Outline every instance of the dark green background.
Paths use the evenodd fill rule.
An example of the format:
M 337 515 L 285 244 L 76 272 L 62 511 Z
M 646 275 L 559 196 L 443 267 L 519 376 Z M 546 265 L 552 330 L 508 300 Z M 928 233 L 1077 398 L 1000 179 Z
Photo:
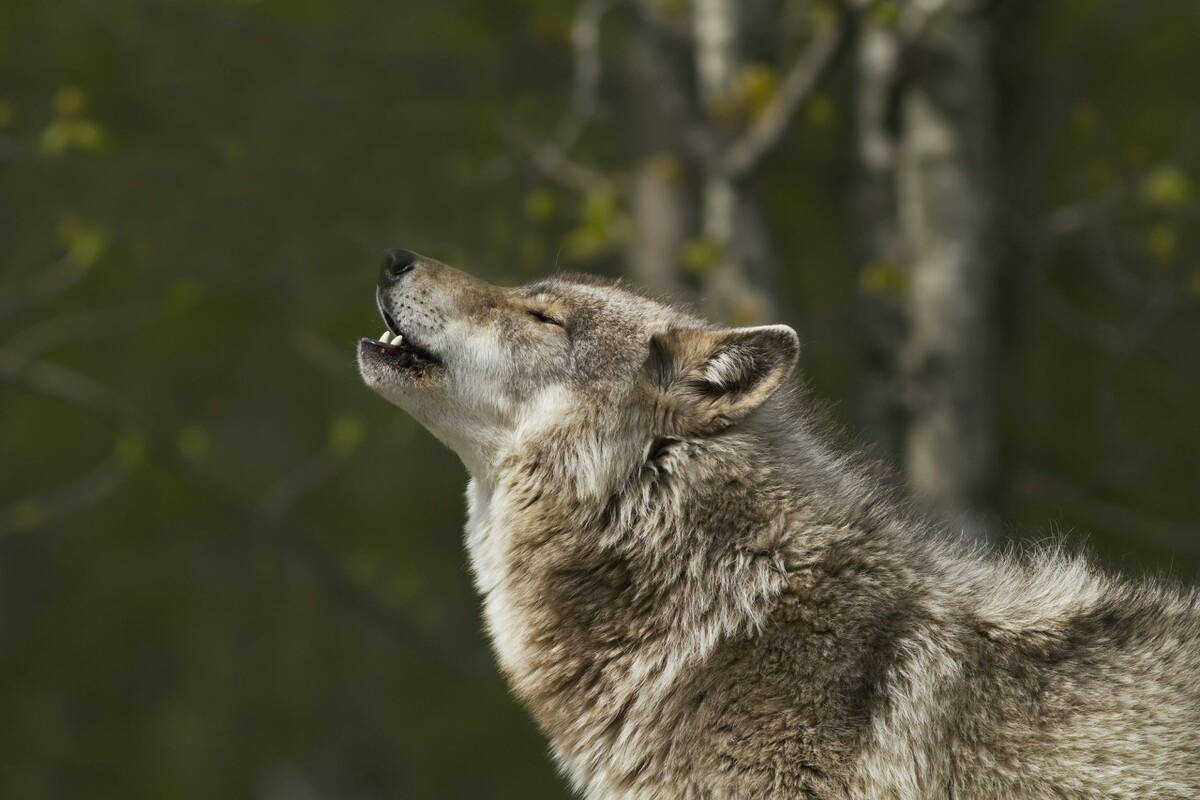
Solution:
M 549 271 L 576 216 L 572 198 L 539 184 L 496 129 L 503 118 L 545 131 L 562 111 L 571 78 L 565 32 L 574 4 L 560 0 L 299 1 L 67 0 L 3 3 L 0 8 L 0 148 L 0 299 L 26 297 L 71 254 L 89 269 L 70 289 L 0 314 L 0 349 L 26 351 L 107 387 L 117 400 L 36 390 L 23 370 L 0 381 L 0 796 L 11 798 L 565 797 L 540 735 L 508 695 L 487 650 L 461 547 L 463 468 L 427 434 L 356 382 L 354 340 L 381 331 L 371 295 L 380 250 L 407 246 L 505 282 Z M 1195 183 L 1200 152 L 1200 9 L 1193 0 L 1005 2 L 997 13 L 1004 268 L 1000 415 L 1004 530 L 1035 540 L 1069 532 L 1119 568 L 1194 576 L 1200 563 L 1200 270 Z M 788 319 L 802 334 L 807 379 L 852 424 L 857 371 L 850 66 L 843 62 L 827 92 L 832 119 L 801 119 L 769 166 L 766 184 Z M 1098 276 L 1085 244 L 1068 237 L 1045 263 L 1045 282 L 1093 327 L 1112 326 L 1119 352 L 1106 352 L 1044 302 L 1029 237 L 1059 205 L 1107 200 L 1129 269 L 1177 303 L 1142 336 L 1140 306 L 1119 300 Z M 582 150 L 600 167 L 621 169 L 630 147 L 621 105 L 626 14 L 606 23 L 606 104 Z M 103 136 L 54 154 L 50 127 L 85 123 Z M 525 213 L 530 191 L 550 191 L 555 211 L 543 222 Z M 1156 203 L 1148 176 L 1174 179 L 1180 202 Z M 604 256 L 560 266 L 613 273 L 620 263 Z

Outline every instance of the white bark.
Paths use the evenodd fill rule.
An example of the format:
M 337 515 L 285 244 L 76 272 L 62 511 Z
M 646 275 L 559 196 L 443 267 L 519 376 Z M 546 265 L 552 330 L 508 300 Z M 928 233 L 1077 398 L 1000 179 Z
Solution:
M 898 31 L 864 25 L 858 45 L 858 155 L 862 177 L 859 212 L 868 229 L 864 243 L 864 262 L 901 269 L 908 282 L 899 296 L 865 298 L 864 341 L 866 351 L 862 403 L 868 430 L 900 464 L 917 497 L 958 521 L 965 530 L 983 535 L 995 469 L 992 387 L 994 259 L 988 245 L 993 213 L 992 89 L 989 56 L 989 24 L 985 17 L 942 0 L 908 3 Z
M 899 207 L 902 233 L 910 256 L 911 282 L 908 298 L 909 331 L 901 356 L 910 395 L 905 470 L 914 491 L 935 505 L 959 517 L 966 527 L 979 527 L 994 475 L 992 396 L 994 258 L 989 248 L 993 211 L 993 145 L 988 23 L 979 15 L 947 12 L 931 25 L 922 44 L 929 61 L 940 66 L 920 72 L 903 98 L 900 110 L 904 134 L 898 160 Z
M 697 74 L 699 95 L 704 108 L 711 108 L 730 87 L 737 67 L 737 35 L 738 27 L 737 0 L 693 0 L 693 33 L 695 41 Z
M 719 252 L 718 262 L 710 267 L 703 282 L 701 302 L 705 313 L 718 320 L 746 324 L 768 320 L 777 314 L 769 291 L 775 279 L 769 244 L 758 206 L 747 185 L 730 174 L 721 157 L 703 161 L 702 235 L 717 245 Z M 738 0 L 696 0 L 693 4 L 693 26 L 698 97 L 704 110 L 710 112 L 731 89 L 740 65 L 738 34 L 740 22 Z M 718 136 L 722 143 L 729 137 Z
M 861 232 L 860 259 L 864 269 L 878 269 L 882 264 L 898 269 L 906 262 L 896 202 L 896 171 L 897 131 L 889 116 L 899 88 L 901 41 L 895 30 L 863 24 L 856 42 L 856 148 L 859 170 L 856 204 L 857 227 Z M 904 322 L 901 299 L 886 293 L 864 294 L 860 301 L 860 345 L 862 349 L 860 416 L 864 429 L 888 461 L 902 462 L 904 415 L 899 389 L 898 345 L 903 336 Z

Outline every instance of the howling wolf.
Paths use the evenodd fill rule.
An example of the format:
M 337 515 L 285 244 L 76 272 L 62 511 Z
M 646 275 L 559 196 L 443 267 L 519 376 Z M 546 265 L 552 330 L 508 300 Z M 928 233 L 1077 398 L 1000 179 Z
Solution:
M 1048 552 L 1021 556 L 988 553 L 956 541 L 910 509 L 880 469 L 834 445 L 790 376 L 798 356 L 798 336 L 784 324 L 725 330 L 616 283 L 564 274 L 520 288 L 498 288 L 405 250 L 387 252 L 375 298 L 388 330 L 359 346 L 359 367 L 366 385 L 410 414 L 459 455 L 469 472 L 466 543 L 491 642 L 512 689 L 549 738 L 555 758 L 578 792 L 589 798 L 1200 798 L 1200 601 L 1194 591 L 1107 576 L 1078 559 Z

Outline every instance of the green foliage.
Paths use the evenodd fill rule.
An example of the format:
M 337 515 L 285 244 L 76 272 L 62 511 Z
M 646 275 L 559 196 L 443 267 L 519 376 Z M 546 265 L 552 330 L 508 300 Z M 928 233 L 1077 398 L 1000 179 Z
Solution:
M 836 120 L 836 106 L 832 98 L 826 92 L 818 92 L 809 102 L 804 111 L 804 122 L 811 127 L 824 130 L 832 127 Z
M 6 199 L 0 245 L 0 306 L 30 286 L 52 293 L 0 316 L 0 346 L 59 369 L 58 395 L 6 377 L 0 385 L 0 578 L 7 610 L 0 620 L 0 746 L 12 755 L 0 773 L 0 797 L 199 798 L 273 796 L 567 798 L 539 733 L 509 694 L 487 648 L 461 544 L 463 467 L 409 418 L 358 385 L 353 343 L 382 329 L 371 298 L 380 249 L 407 246 L 508 284 L 553 267 L 617 272 L 634 229 L 620 175 L 642 141 L 625 101 L 628 13 L 605 18 L 602 107 L 579 147 L 616 176 L 585 196 L 524 181 L 519 156 L 506 150 L 495 121 L 516 116 L 551 131 L 569 91 L 569 27 L 575 0 L 434 3 L 292 0 L 176 2 L 0 2 L 0 183 Z M 1188 304 L 1137 351 L 1115 362 L 1044 313 L 1029 292 L 1031 262 L 1006 223 L 996 248 L 1011 255 L 1006 275 L 1004 363 L 996 399 L 1009 478 L 1029 467 L 1054 472 L 1089 494 L 1195 528 L 1200 428 L 1195 414 L 1200 298 L 1188 77 L 1199 68 L 1194 0 L 1134 4 L 1074 0 L 1003 18 L 995 47 L 1006 89 L 996 110 L 1006 197 L 1029 197 L 1029 208 L 1004 209 L 1033 228 L 1040 205 L 1112 202 L 1124 269 Z M 847 63 L 802 110 L 800 124 L 821 134 L 788 136 L 758 180 L 781 266 L 779 306 L 805 337 L 804 375 L 848 423 L 853 417 L 860 294 L 900 297 L 908 290 L 904 265 L 855 264 L 860 229 L 846 211 L 853 206 L 852 64 Z M 1194 572 L 1197 561 L 1172 543 L 1132 535 L 1086 509 L 1034 501 L 1014 489 L 1000 498 L 1005 522 L 1041 537 L 1048 519 L 1084 533 L 1113 562 Z M 1062 245 L 1048 271 L 1065 302 L 1106 326 L 1143 319 L 1120 306 L 1083 244 Z M 730 114 L 742 126 L 771 101 L 780 77 L 765 51 L 745 60 Z M 700 236 L 686 243 L 680 259 L 692 283 L 726 257 L 721 244 Z M 654 173 L 691 192 L 688 157 L 652 137 Z M 653 0 L 674 24 L 690 25 L 689 0 Z M 873 25 L 894 25 L 900 4 L 880 1 L 869 11 Z M 733 322 L 763 322 L 752 297 L 732 311 Z M 834 24 L 834 4 L 810 3 L 815 25 Z
M 1163 263 L 1168 263 L 1175 260 L 1179 251 L 1179 237 L 1174 227 L 1166 222 L 1159 222 L 1151 227 L 1146 237 L 1146 248 L 1150 255 L 1156 260 Z
M 1092 138 L 1100 128 L 1101 120 L 1099 112 L 1094 104 L 1086 100 L 1082 100 L 1076 103 L 1071 113 L 1071 127 L 1080 138 Z
M 534 222 L 546 222 L 554 216 L 558 209 L 558 198 L 553 191 L 543 188 L 531 190 L 525 197 L 525 212 L 527 217 Z
M 106 236 L 100 227 L 74 215 L 67 215 L 59 220 L 57 231 L 60 244 L 64 247 L 69 258 L 76 264 L 85 269 L 92 267 L 102 256 L 107 246 Z
M 766 108 L 774 97 L 778 87 L 778 74 L 773 66 L 762 63 L 750 63 L 739 69 L 727 91 L 714 102 L 710 110 L 715 118 L 725 121 L 742 121 L 754 118 Z
M 210 438 L 208 433 L 201 427 L 197 425 L 188 425 L 180 429 L 176 439 L 177 448 L 183 456 L 190 461 L 196 462 L 201 461 L 208 455 L 210 447 Z
M 43 130 L 39 144 L 40 150 L 44 155 L 55 157 L 74 151 L 95 155 L 104 152 L 107 146 L 107 134 L 101 125 L 86 116 L 87 106 L 87 97 L 79 87 L 67 86 L 56 91 L 53 98 L 54 118 Z
M 147 454 L 147 444 L 144 436 L 139 431 L 127 431 L 117 438 L 114 447 L 114 451 L 121 464 L 128 468 L 138 467 L 145 462 Z
M 1168 165 L 1157 168 L 1146 175 L 1141 186 L 1141 195 L 1146 204 L 1152 207 L 1172 211 L 1177 211 L 1188 205 L 1192 198 L 1193 188 L 1188 175 L 1177 167 Z
M 330 449 L 336 455 L 344 457 L 350 455 L 361 445 L 364 435 L 363 421 L 353 414 L 343 413 L 334 418 L 330 425 L 328 439 Z
M 697 237 L 689 240 L 685 243 L 681 254 L 682 265 L 686 271 L 695 274 L 704 274 L 717 266 L 725 254 L 725 246 L 720 242 L 708 237 Z
M 869 23 L 877 27 L 888 29 L 894 28 L 898 25 L 900 17 L 900 4 L 895 0 L 877 0 L 869 5 L 867 13 L 867 19 Z
M 909 272 L 903 266 L 879 261 L 875 261 L 864 265 L 859 272 L 859 288 L 864 294 L 902 298 L 907 291 L 909 283 Z
M 602 185 L 589 190 L 584 196 L 578 223 L 565 239 L 565 251 L 569 257 L 576 259 L 590 259 L 602 255 L 615 247 L 628 241 L 632 233 L 631 222 L 621 206 L 621 198 L 614 186 Z

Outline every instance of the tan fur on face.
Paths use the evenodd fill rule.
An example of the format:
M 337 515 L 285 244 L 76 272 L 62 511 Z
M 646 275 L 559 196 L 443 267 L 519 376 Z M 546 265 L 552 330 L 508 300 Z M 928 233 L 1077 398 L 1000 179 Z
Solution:
M 411 412 L 459 453 L 469 468 L 467 547 L 490 638 L 511 687 L 549 737 L 558 764 L 585 798 L 1188 798 L 1200 796 L 1200 601 L 1193 590 L 1107 577 L 1082 560 L 1047 551 L 1015 556 L 974 551 L 911 511 L 883 471 L 835 445 L 789 378 L 798 345 L 790 328 L 723 330 L 617 285 L 565 276 L 514 289 L 489 287 L 441 265 L 425 263 L 386 300 L 445 357 L 445 380 L 419 387 L 364 364 L 370 385 Z M 556 315 L 553 325 L 526 316 L 531 309 Z

